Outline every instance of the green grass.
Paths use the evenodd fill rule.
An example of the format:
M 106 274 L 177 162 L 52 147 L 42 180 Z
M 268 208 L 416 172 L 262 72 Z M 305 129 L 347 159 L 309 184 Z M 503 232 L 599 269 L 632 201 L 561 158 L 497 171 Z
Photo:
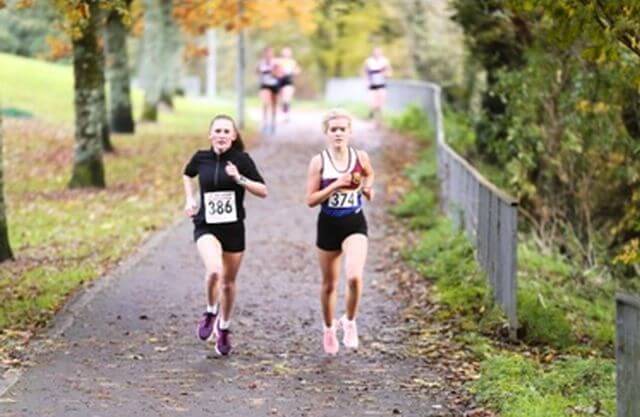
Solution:
M 516 354 L 502 353 L 484 361 L 481 372 L 482 376 L 471 388 L 481 402 L 500 412 L 501 417 L 544 417 L 567 416 L 584 417 L 596 415 L 603 416 L 615 416 L 615 361 L 610 359 L 567 357 L 560 358 L 549 365 L 542 365 L 533 360 Z
M 0 53 L 0 78 L 2 82 L 2 102 L 5 108 L 18 109 L 33 113 L 33 119 L 4 118 L 4 190 L 7 201 L 10 242 L 17 260 L 3 263 L 0 269 L 0 360 L 6 356 L 6 347 L 14 344 L 16 333 L 21 340 L 36 327 L 44 325 L 78 287 L 104 273 L 137 247 L 150 233 L 167 225 L 181 217 L 183 195 L 181 175 L 183 165 L 194 150 L 209 147 L 206 133 L 211 116 L 219 112 L 232 113 L 232 103 L 222 101 L 211 103 L 206 101 L 177 98 L 174 112 L 162 112 L 158 124 L 137 124 L 135 135 L 111 135 L 117 153 L 105 155 L 106 189 L 69 190 L 67 186 L 71 173 L 74 146 L 72 77 L 70 67 L 7 55 Z M 140 92 L 134 92 L 134 103 L 139 110 Z
M 473 353 L 482 366 L 480 379 L 470 386 L 480 402 L 499 412 L 502 417 L 614 416 L 615 412 L 615 362 L 613 358 L 614 318 L 613 288 L 604 281 L 596 279 L 555 252 L 541 254 L 526 235 L 521 235 L 518 250 L 519 273 L 518 278 L 518 315 L 523 346 L 506 346 L 496 338 L 505 323 L 505 317 L 494 304 L 485 277 L 475 261 L 474 252 L 465 235 L 453 231 L 451 222 L 438 214 L 437 184 L 434 145 L 426 116 L 413 108 L 392 122 L 393 127 L 414 137 L 424 145 L 420 159 L 405 172 L 414 187 L 392 211 L 421 233 L 420 241 L 406 251 L 405 257 L 416 270 L 435 283 L 434 297 L 442 307 L 438 311 L 438 318 L 455 323 L 460 334 L 455 338 Z M 461 134 L 463 138 L 452 138 L 463 150 L 470 142 L 468 127 L 449 127 L 447 131 L 449 135 Z M 455 122 L 457 118 L 447 117 L 447 123 Z
M 34 117 L 47 122 L 69 124 L 74 122 L 73 96 L 73 72 L 71 66 L 51 63 L 18 56 L 0 53 L 0 77 L 2 89 L 0 91 L 0 106 L 8 108 L 12 108 L 32 113 Z M 175 112 L 162 112 L 159 117 L 164 129 L 174 132 L 191 133 L 206 131 L 207 121 L 220 112 L 233 113 L 233 108 L 228 100 L 195 100 L 177 96 L 174 101 Z M 141 113 L 143 98 L 143 92 L 135 88 L 132 92 L 134 118 L 138 118 Z

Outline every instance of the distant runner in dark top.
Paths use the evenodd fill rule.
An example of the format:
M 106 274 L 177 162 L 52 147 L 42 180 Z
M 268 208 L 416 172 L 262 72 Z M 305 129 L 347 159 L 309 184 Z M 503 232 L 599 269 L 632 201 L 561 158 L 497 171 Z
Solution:
M 233 119 L 225 115 L 218 115 L 211 121 L 209 129 L 210 149 L 197 151 L 184 168 L 183 180 L 186 199 L 185 213 L 193 219 L 194 227 L 194 239 L 206 269 L 205 282 L 207 301 L 206 310 L 198 324 L 197 332 L 200 339 L 207 340 L 216 335 L 216 352 L 221 355 L 227 355 L 231 350 L 230 330 L 229 329 L 232 309 L 235 297 L 235 279 L 240 266 L 245 248 L 244 205 L 245 190 L 254 195 L 261 197 L 267 197 L 267 188 L 251 157 L 245 152 L 241 136 Z M 197 175 L 199 184 L 199 197 L 196 201 L 193 180 Z
M 368 243 L 368 229 L 366 220 L 362 210 L 364 197 L 371 201 L 374 196 L 373 184 L 374 172 L 367 153 L 349 146 L 352 119 L 348 112 L 338 109 L 327 112 L 323 120 L 323 128 L 329 147 L 311 159 L 308 170 L 306 200 L 310 207 L 321 205 L 317 226 L 317 239 L 316 243 L 323 280 L 321 294 L 321 300 L 324 323 L 323 346 L 326 353 L 335 355 L 339 349 L 336 332 L 339 325 L 343 331 L 343 344 L 349 348 L 358 348 L 358 335 L 355 321 L 363 285 L 363 272 L 366 259 Z M 345 261 L 345 270 L 347 282 L 346 303 L 346 313 L 337 323 L 334 319 L 337 283 L 340 275 L 340 265 L 343 253 Z

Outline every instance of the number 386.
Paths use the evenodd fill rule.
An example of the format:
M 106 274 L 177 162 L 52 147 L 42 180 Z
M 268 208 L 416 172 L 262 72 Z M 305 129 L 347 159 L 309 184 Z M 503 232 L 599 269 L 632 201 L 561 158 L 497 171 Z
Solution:
M 219 200 L 215 201 L 209 201 L 209 210 L 210 214 L 216 214 L 221 215 L 227 213 L 232 213 L 233 209 L 231 201 L 227 200 L 226 201 Z

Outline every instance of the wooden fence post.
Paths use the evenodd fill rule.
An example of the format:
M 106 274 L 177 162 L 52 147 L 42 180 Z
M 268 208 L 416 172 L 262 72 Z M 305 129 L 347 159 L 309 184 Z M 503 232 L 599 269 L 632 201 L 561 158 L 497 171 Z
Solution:
M 616 298 L 617 302 L 616 350 L 617 372 L 617 417 L 640 417 L 640 298 L 626 294 L 618 294 Z

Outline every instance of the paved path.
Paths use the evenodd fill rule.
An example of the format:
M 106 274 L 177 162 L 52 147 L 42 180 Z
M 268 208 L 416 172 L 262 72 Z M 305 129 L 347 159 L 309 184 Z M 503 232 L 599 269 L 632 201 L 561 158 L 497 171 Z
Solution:
M 360 320 L 361 348 L 356 352 L 340 351 L 337 357 L 329 358 L 322 353 L 320 308 L 318 296 L 320 279 L 314 249 L 316 211 L 303 204 L 308 159 L 323 147 L 319 115 L 302 114 L 297 121 L 282 127 L 276 136 L 266 138 L 251 152 L 269 185 L 269 199 L 247 198 L 247 253 L 238 278 L 238 300 L 232 325 L 234 350 L 229 358 L 216 358 L 212 346 L 195 338 L 195 324 L 203 308 L 203 269 L 191 238 L 191 224 L 186 221 L 165 233 L 162 239 L 121 275 L 108 281 L 92 301 L 58 318 L 59 324 L 76 317 L 60 337 L 55 337 L 0 401 L 0 416 L 238 416 L 433 416 L 433 400 L 414 388 L 410 382 L 416 378 L 429 381 L 431 377 L 423 362 L 404 356 L 402 346 L 404 334 L 397 313 L 401 307 L 382 290 L 373 289 L 372 282 L 385 283 L 384 264 L 388 254 L 385 239 L 387 231 L 382 184 L 377 184 L 378 202 L 365 208 L 372 234 Z M 355 145 L 368 150 L 379 172 L 385 172 L 380 160 L 383 137 L 365 123 L 355 125 Z M 342 292 L 345 283 L 342 279 L 338 313 L 343 311 Z

